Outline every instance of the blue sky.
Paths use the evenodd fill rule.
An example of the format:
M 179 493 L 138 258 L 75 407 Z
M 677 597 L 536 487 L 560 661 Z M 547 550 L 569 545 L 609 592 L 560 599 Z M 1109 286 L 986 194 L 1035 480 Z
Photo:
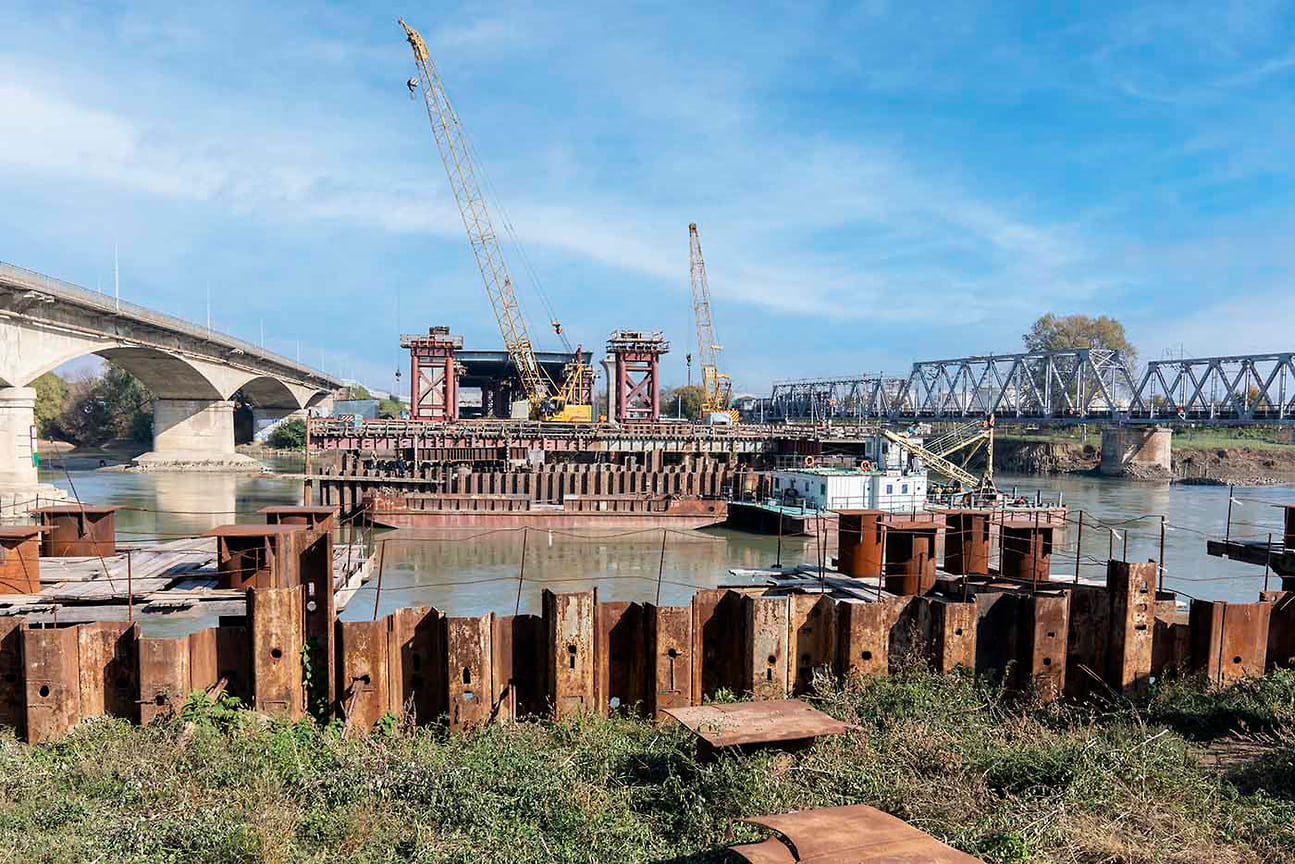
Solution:
M 1115 314 L 1126 322 L 1143 356 L 1295 349 L 1295 38 L 1295 9 L 1285 3 L 1042 4 L 892 2 L 752 4 L 317 4 L 228 2 L 193 12 L 173 3 L 2 2 L 0 24 L 0 260 L 111 291 L 113 246 L 119 246 L 122 297 L 201 322 L 210 289 L 215 327 L 266 345 L 329 369 L 385 387 L 397 363 L 396 334 L 446 323 L 476 348 L 500 342 L 424 115 L 403 84 L 414 71 L 397 16 L 422 29 L 491 181 L 572 340 L 600 348 L 612 328 L 663 328 L 674 343 L 665 378 L 678 383 L 694 339 L 688 290 L 687 223 L 700 223 L 724 360 L 738 391 L 765 392 L 774 378 L 905 370 L 913 360 L 1015 350 L 1032 320 L 1044 311 Z M 553 345 L 543 309 L 514 254 L 513 271 L 537 341 Z

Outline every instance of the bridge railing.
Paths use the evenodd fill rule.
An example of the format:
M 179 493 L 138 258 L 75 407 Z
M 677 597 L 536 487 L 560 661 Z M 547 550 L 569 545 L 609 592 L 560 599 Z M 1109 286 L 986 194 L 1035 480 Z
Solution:
M 143 323 L 163 328 L 273 363 L 308 378 L 314 378 L 334 388 L 343 385 L 340 380 L 297 361 L 236 337 L 198 325 L 181 318 L 154 310 L 5 262 L 0 262 L 0 281 L 21 289 L 34 291 L 81 305 L 109 315 L 124 316 Z

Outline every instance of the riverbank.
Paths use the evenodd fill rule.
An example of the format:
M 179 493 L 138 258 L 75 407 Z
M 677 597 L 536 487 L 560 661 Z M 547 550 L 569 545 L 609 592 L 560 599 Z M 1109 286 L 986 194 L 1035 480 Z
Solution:
M 859 731 L 794 753 L 767 750 L 697 761 L 694 741 L 678 728 L 621 718 L 519 723 L 453 736 L 435 727 L 406 731 L 381 724 L 368 739 L 341 739 L 337 726 L 274 723 L 222 703 L 190 702 L 180 718 L 142 728 L 108 720 L 86 724 L 57 745 L 34 747 L 0 740 L 0 860 L 31 862 L 88 860 L 189 861 L 727 861 L 726 844 L 756 838 L 755 829 L 731 824 L 737 817 L 851 803 L 871 803 L 988 862 L 1162 861 L 1295 862 L 1295 675 L 1284 673 L 1217 691 L 1193 683 L 1164 686 L 1136 702 L 1045 708 L 1024 704 L 966 676 L 939 676 L 913 666 L 892 677 L 823 686 L 813 700 L 830 714 L 861 726 Z M 1234 746 L 1240 731 L 1249 737 L 1248 747 Z
M 1295 483 L 1295 445 L 1257 438 L 1219 433 L 1202 433 L 1191 435 L 1174 435 L 1172 479 L 1223 485 L 1270 485 Z M 1100 462 L 1100 435 L 1091 432 L 1086 440 L 1077 433 L 1040 433 L 1027 435 L 1000 434 L 995 441 L 995 467 L 997 471 L 1021 474 L 1041 475 L 1097 473 Z

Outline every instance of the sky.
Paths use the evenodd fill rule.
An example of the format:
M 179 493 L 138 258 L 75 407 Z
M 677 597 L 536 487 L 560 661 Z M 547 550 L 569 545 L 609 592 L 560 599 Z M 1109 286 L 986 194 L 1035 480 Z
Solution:
M 1116 315 L 1145 359 L 1295 349 L 1295 10 L 1289 2 L 1060 3 L 912 2 L 705 4 L 363 3 L 88 3 L 0 1 L 0 260 L 110 293 L 116 251 L 121 298 L 203 323 L 235 335 L 328 370 L 385 390 L 401 360 L 397 336 L 445 323 L 476 349 L 501 343 L 421 102 L 412 101 L 404 81 L 416 71 L 397 17 L 421 29 L 483 168 L 497 227 L 509 223 L 520 243 L 504 248 L 537 344 L 556 349 L 545 297 L 572 341 L 600 352 L 611 329 L 663 330 L 673 345 L 662 372 L 667 385 L 684 382 L 686 353 L 696 351 L 688 277 L 688 223 L 698 222 L 711 287 L 714 322 L 736 393 L 765 393 L 774 379 L 907 370 L 913 361 L 1020 350 L 1021 336 L 1043 312 Z

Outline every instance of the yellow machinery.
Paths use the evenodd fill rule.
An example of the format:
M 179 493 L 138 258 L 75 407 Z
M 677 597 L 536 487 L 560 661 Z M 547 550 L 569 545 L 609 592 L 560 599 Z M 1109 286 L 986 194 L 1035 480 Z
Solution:
M 514 291 L 510 275 L 480 187 L 463 130 L 424 40 L 416 29 L 399 19 L 414 54 L 420 78 L 409 81 L 411 91 L 421 87 L 435 139 L 507 351 L 520 377 L 529 405 L 531 418 L 563 422 L 591 422 L 592 406 L 587 400 L 591 370 L 581 359 L 578 348 L 573 362 L 567 364 L 562 385 L 556 386 L 539 363 Z M 555 322 L 554 328 L 560 335 L 562 326 Z
M 890 430 L 882 430 L 883 436 L 889 441 L 914 456 L 918 457 L 932 470 L 958 483 L 964 491 L 991 493 L 995 491 L 993 476 L 993 444 L 994 416 L 990 415 L 986 420 L 973 422 L 959 426 L 944 435 L 921 444 Z M 982 444 L 986 449 L 986 471 L 979 478 L 965 468 Z M 963 453 L 961 464 L 955 463 L 950 457 L 957 453 Z
M 717 354 L 723 348 L 717 342 L 711 319 L 709 288 L 697 225 L 693 222 L 689 226 L 690 252 L 690 278 L 698 344 L 698 358 L 702 373 L 703 398 L 702 405 L 703 418 L 710 422 L 714 422 L 724 415 L 729 419 L 723 422 L 736 422 L 736 413 L 729 409 L 731 386 L 730 376 L 717 370 Z

